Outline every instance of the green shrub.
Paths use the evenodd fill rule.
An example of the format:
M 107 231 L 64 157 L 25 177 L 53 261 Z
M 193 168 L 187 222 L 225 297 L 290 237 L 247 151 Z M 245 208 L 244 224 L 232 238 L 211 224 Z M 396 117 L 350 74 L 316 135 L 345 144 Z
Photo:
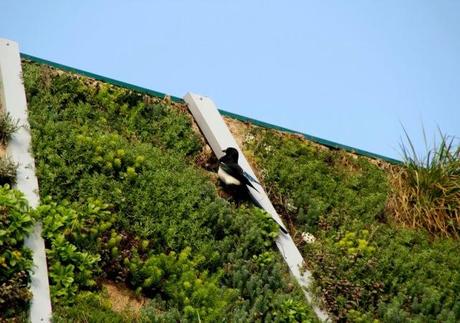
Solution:
M 135 257 L 129 262 L 130 270 L 131 282 L 138 291 L 143 291 L 151 295 L 159 293 L 163 295 L 182 312 L 184 317 L 188 319 L 193 320 L 199 317 L 206 321 L 215 321 L 222 317 L 223 312 L 229 304 L 235 297 L 237 293 L 229 289 L 220 287 L 220 276 L 223 274 L 219 272 L 211 274 L 206 270 L 200 268 L 205 259 L 205 255 L 191 256 L 191 248 L 186 248 L 178 254 L 172 251 L 169 255 L 163 254 L 155 255 L 151 255 L 146 259 L 142 261 L 139 257 Z
M 30 212 L 27 202 L 21 192 L 11 189 L 8 185 L 0 186 L 0 320 L 5 319 L 24 316 L 31 298 L 31 294 L 29 290 L 29 272 L 32 267 L 32 260 L 31 251 L 24 246 L 24 240 L 33 229 L 34 219 Z
M 97 200 L 92 201 L 77 210 L 68 203 L 58 204 L 46 198 L 36 211 L 43 224 L 43 235 L 47 249 L 51 294 L 54 304 L 61 303 L 65 304 L 72 303 L 77 292 L 82 289 L 94 289 L 96 285 L 95 279 L 101 270 L 99 265 L 100 257 L 96 250 L 97 240 L 112 224 L 112 214 L 106 210 L 107 206 Z

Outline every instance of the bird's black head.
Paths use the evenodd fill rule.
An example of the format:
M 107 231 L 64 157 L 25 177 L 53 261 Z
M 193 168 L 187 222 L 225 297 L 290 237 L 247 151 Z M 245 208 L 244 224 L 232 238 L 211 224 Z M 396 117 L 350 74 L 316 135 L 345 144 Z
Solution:
M 238 162 L 238 159 L 239 155 L 238 150 L 232 147 L 230 147 L 222 151 L 227 154 L 224 156 L 229 160 L 236 163 Z

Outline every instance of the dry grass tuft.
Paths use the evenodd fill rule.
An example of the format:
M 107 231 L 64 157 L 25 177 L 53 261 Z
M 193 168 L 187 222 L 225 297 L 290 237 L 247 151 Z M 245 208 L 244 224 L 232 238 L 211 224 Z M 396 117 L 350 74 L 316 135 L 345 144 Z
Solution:
M 132 291 L 122 284 L 121 284 L 108 281 L 102 284 L 106 289 L 108 294 L 108 298 L 110 301 L 112 308 L 115 312 L 127 314 L 130 317 L 139 317 L 142 307 L 146 302 L 146 298 L 135 295 Z
M 422 158 L 418 157 L 411 141 L 406 132 L 407 146 L 401 145 L 405 163 L 405 167 L 392 167 L 391 172 L 391 182 L 393 189 L 389 199 L 387 207 L 397 222 L 413 228 L 424 228 L 433 234 L 439 234 L 458 238 L 460 234 L 460 146 L 454 147 L 455 139 L 441 133 L 441 143 L 428 150 L 426 157 Z

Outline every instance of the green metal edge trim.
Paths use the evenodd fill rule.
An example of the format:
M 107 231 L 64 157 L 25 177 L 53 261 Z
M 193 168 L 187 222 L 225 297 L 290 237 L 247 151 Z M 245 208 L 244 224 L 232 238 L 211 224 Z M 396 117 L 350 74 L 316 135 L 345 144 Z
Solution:
M 218 111 L 223 115 L 244 122 L 248 122 L 261 127 L 277 130 L 284 132 L 295 134 L 300 134 L 306 139 L 319 144 L 335 149 L 342 149 L 348 152 L 372 158 L 377 159 L 383 160 L 393 164 L 402 164 L 401 160 L 398 160 L 363 150 L 324 139 L 303 133 L 290 129 L 268 123 L 247 117 L 223 110 Z
M 348 152 L 364 156 L 375 159 L 379 159 L 390 163 L 399 165 L 403 163 L 398 160 L 345 145 L 310 135 L 275 125 L 247 117 L 220 109 L 219 112 L 223 115 L 244 122 L 248 122 L 261 127 L 278 130 L 284 132 L 303 135 L 308 140 L 335 149 L 342 149 Z M 21 58 L 27 60 L 37 63 L 47 65 L 59 69 L 92 78 L 97 80 L 145 94 L 161 98 L 164 98 L 169 95 L 163 93 L 110 78 L 82 70 L 43 59 L 23 53 L 21 53 Z M 181 98 L 173 96 L 169 96 L 173 102 L 184 103 L 186 102 Z
M 27 54 L 21 53 L 20 55 L 22 59 L 28 60 L 37 63 L 46 65 L 69 72 L 74 73 L 88 77 L 111 84 L 117 86 L 125 88 L 138 92 L 161 98 L 165 98 L 167 95 L 163 93 L 155 91 L 142 87 L 127 83 L 117 80 L 96 74 L 75 68 L 64 65 L 43 59 Z M 183 99 L 175 96 L 170 96 L 171 100 L 178 103 L 184 103 Z

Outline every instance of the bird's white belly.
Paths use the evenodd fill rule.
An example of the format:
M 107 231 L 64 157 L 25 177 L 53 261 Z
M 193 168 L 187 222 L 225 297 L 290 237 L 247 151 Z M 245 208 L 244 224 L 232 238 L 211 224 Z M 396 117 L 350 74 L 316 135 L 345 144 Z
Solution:
M 219 166 L 218 173 L 218 177 L 227 185 L 241 185 L 240 181 L 230 175 L 226 172 L 220 167 Z

